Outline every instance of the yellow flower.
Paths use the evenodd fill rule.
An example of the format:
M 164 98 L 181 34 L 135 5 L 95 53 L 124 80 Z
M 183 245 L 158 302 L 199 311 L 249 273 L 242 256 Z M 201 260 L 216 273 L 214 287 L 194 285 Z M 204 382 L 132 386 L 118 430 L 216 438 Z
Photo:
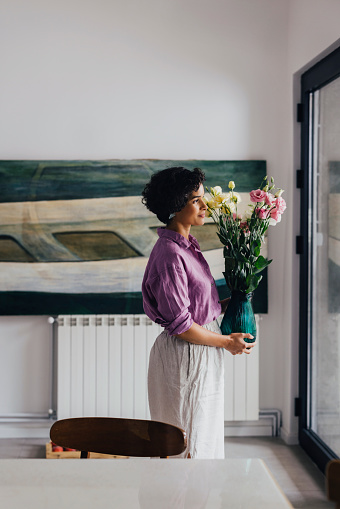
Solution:
M 235 210 L 235 204 L 233 203 L 228 203 L 224 202 L 222 205 L 221 210 L 223 213 L 228 214 L 232 214 Z
M 216 203 L 218 204 L 222 204 L 224 202 L 229 200 L 229 193 L 221 193 L 214 197 Z
M 222 193 L 222 188 L 220 186 L 217 186 L 210 188 L 210 192 L 213 197 L 217 196 Z
M 221 207 L 221 204 L 217 202 L 215 198 L 213 198 L 206 202 L 208 209 L 213 210 Z
M 235 188 L 235 182 L 233 181 L 229 181 L 228 188 L 232 190 Z
M 234 203 L 236 204 L 237 203 L 241 202 L 241 197 L 238 193 L 234 192 L 230 193 L 230 200 Z

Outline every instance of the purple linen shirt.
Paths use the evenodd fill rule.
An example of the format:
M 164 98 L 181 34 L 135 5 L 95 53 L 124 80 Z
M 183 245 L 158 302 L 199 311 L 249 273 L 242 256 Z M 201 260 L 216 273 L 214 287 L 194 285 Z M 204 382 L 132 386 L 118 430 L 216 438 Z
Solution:
M 180 334 L 188 330 L 194 322 L 200 325 L 206 324 L 217 318 L 221 312 L 221 307 L 215 282 L 197 241 L 193 236 L 189 235 L 189 240 L 177 232 L 163 228 L 157 228 L 159 237 L 150 255 L 142 283 L 142 289 L 144 310 L 149 318 L 163 327 L 172 335 Z

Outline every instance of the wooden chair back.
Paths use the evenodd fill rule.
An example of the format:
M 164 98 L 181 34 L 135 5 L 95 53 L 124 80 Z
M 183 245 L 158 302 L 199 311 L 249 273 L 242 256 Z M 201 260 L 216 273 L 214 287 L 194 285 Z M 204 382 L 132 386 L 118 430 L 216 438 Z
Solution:
M 329 500 L 336 503 L 336 509 L 340 509 L 340 460 L 331 460 L 326 467 L 326 482 L 327 496 Z
M 165 423 L 156 421 L 118 418 L 94 417 L 83 417 L 81 418 L 73 418 L 56 421 L 50 429 L 50 437 L 53 443 L 63 447 L 71 448 L 82 451 L 81 458 L 88 457 L 89 452 L 124 456 L 147 457 L 166 457 L 182 453 L 187 448 L 186 433 L 178 427 Z

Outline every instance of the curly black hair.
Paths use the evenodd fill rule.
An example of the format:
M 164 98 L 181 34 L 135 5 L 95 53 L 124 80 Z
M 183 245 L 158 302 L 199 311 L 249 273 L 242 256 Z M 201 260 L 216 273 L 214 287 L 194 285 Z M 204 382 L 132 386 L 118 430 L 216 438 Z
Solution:
M 179 211 L 186 205 L 190 195 L 199 188 L 206 178 L 201 168 L 196 168 L 189 170 L 183 167 L 172 167 L 159 171 L 152 175 L 150 180 L 146 185 L 142 193 L 142 202 L 150 211 L 154 213 L 161 222 L 168 225 L 170 221 L 169 215 Z

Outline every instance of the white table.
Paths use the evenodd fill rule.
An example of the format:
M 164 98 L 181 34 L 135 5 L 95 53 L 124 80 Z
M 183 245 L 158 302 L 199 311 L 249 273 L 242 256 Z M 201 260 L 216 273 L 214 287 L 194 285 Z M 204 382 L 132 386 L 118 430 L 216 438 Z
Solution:
M 85 460 L 3 459 L 0 463 L 0 506 L 7 509 L 75 509 L 79 508 L 104 509 L 140 509 L 197 509 L 201 508 L 256 509 L 280 509 L 292 507 L 272 477 L 263 461 L 258 459 L 194 460 L 172 459 L 94 459 Z

